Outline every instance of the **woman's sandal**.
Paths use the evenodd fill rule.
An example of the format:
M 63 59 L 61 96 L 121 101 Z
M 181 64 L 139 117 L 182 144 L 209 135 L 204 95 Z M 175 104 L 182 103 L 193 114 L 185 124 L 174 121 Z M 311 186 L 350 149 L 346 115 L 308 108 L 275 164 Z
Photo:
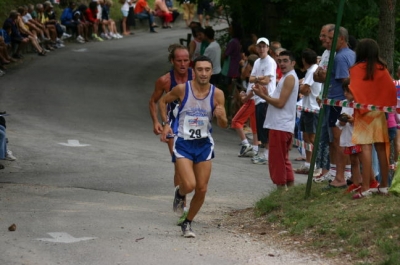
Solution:
M 43 50 L 40 52 L 38 52 L 38 55 L 41 56 L 45 56 L 46 54 L 47 53 Z

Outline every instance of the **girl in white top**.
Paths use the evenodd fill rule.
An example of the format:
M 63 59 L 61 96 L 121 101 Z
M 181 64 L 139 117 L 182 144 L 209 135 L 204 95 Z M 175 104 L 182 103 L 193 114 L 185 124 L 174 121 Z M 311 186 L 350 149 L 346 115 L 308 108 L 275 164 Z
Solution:
M 361 189 L 362 178 L 360 169 L 361 153 L 362 150 L 360 145 L 356 145 L 352 143 L 352 138 L 354 123 L 354 117 L 353 119 L 354 110 L 353 108 L 343 107 L 340 115 L 336 124 L 337 127 L 342 130 L 340 137 L 340 146 L 344 148 L 344 154 L 350 155 L 351 166 L 352 180 L 353 184 L 348 187 L 347 192 L 355 192 Z M 345 79 L 343 82 L 343 86 L 344 94 L 348 102 L 354 101 L 354 98 L 348 86 L 349 84 L 349 79 Z
M 192 62 L 198 57 L 202 54 L 200 54 L 201 48 L 201 44 L 204 38 L 204 29 L 201 27 L 195 27 L 193 28 L 192 29 L 192 35 L 194 39 L 190 42 L 189 47 L 189 53 L 191 61 Z
M 129 9 L 131 4 L 131 0 L 120 0 L 120 3 L 122 3 L 121 10 L 123 16 L 122 25 L 122 34 L 126 36 L 126 35 L 130 35 L 130 33 L 128 29 L 127 28 L 127 18 L 129 13 Z

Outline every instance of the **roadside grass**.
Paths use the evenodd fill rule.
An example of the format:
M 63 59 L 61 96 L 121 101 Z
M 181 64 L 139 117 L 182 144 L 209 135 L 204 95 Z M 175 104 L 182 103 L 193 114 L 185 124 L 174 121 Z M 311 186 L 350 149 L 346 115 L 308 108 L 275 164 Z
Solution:
M 358 265 L 377 264 L 386 265 L 400 265 L 400 198 L 393 195 L 389 196 L 376 195 L 358 200 L 352 200 L 350 195 L 341 190 L 322 191 L 322 186 L 318 184 L 313 184 L 310 197 L 305 200 L 305 184 L 292 187 L 287 191 L 275 191 L 256 203 L 256 214 L 263 217 L 269 223 L 282 228 L 289 232 L 287 236 L 303 237 L 307 248 L 315 249 L 329 257 L 349 256 Z

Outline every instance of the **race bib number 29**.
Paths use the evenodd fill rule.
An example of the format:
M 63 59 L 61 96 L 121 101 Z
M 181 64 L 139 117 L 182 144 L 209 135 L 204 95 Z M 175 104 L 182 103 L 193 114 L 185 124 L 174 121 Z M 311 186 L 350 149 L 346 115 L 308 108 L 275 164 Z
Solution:
M 184 139 L 187 140 L 193 140 L 202 138 L 206 138 L 208 135 L 208 121 L 209 123 L 208 117 L 200 117 L 186 116 L 184 122 L 183 130 L 184 132 Z

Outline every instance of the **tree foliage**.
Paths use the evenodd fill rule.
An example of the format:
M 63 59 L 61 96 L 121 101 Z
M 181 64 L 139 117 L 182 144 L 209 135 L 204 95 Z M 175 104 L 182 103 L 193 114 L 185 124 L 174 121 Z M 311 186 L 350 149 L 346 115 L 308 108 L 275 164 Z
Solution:
M 322 25 L 330 23 L 336 23 L 336 19 L 340 0 L 261 0 L 255 1 L 241 0 L 220 0 L 219 2 L 229 7 L 232 19 L 237 20 L 243 25 L 245 36 L 253 32 L 258 36 L 264 36 L 271 40 L 277 40 L 281 42 L 284 47 L 298 53 L 303 49 L 307 47 L 321 53 L 322 49 L 318 37 Z M 341 25 L 349 30 L 349 34 L 358 39 L 365 38 L 372 38 L 379 41 L 378 36 L 380 22 L 379 15 L 380 7 L 383 5 L 393 4 L 396 9 L 396 13 L 400 14 L 398 7 L 395 0 L 346 0 Z M 393 54 L 396 66 L 400 58 L 398 53 Z M 394 50 L 400 50 L 400 41 L 396 40 Z M 400 22 L 399 18 L 396 23 Z

